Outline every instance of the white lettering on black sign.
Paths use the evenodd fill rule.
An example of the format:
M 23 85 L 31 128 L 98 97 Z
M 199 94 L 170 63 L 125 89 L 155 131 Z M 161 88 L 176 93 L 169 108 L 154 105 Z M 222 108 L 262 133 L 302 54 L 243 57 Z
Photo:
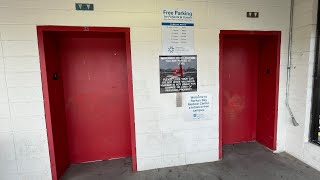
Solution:
M 190 55 L 188 56 L 161 56 L 159 57 L 160 63 L 160 92 L 162 93 L 187 92 L 196 91 L 197 89 L 197 56 L 195 55 Z

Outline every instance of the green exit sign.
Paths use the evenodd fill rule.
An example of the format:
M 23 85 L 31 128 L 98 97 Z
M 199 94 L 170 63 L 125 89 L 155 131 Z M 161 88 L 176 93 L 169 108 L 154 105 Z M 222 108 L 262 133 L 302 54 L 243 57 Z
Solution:
M 75 6 L 76 10 L 83 11 L 93 11 L 94 9 L 94 4 L 79 3 L 75 3 Z

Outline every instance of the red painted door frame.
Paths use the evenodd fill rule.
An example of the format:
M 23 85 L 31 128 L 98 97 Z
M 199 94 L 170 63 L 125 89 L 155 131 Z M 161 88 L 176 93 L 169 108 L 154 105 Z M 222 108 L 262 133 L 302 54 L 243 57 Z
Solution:
M 39 49 L 40 64 L 42 85 L 43 95 L 44 101 L 45 115 L 47 131 L 49 151 L 51 167 L 52 176 L 53 180 L 58 180 L 55 159 L 54 144 L 53 140 L 52 123 L 51 115 L 50 111 L 49 94 L 47 77 L 46 66 L 45 52 L 44 45 L 44 32 L 48 31 L 49 32 L 81 32 L 85 31 L 96 32 L 103 32 L 107 33 L 114 32 L 118 32 L 125 33 L 126 53 L 127 70 L 128 80 L 129 109 L 130 111 L 131 147 L 132 151 L 131 155 L 132 159 L 132 167 L 135 172 L 137 170 L 136 145 L 135 134 L 134 111 L 133 89 L 132 80 L 132 66 L 131 59 L 130 36 L 130 28 L 124 28 L 102 27 L 92 27 L 58 26 L 37 26 L 38 45 Z
M 272 36 L 277 38 L 277 56 L 276 60 L 277 65 L 276 74 L 276 90 L 275 94 L 276 94 L 274 101 L 275 101 L 275 109 L 278 110 L 278 105 L 279 83 L 279 76 L 280 62 L 281 36 L 281 32 L 279 31 L 255 31 L 233 30 L 221 30 L 219 36 L 219 89 L 219 140 L 219 159 L 222 159 L 222 107 L 223 103 L 222 102 L 222 76 L 223 68 L 222 64 L 223 56 L 223 40 L 224 36 L 229 35 L 236 35 L 257 36 Z M 273 144 L 274 150 L 276 149 L 277 133 L 277 126 L 278 112 L 277 110 L 275 114 L 274 133 L 274 140 Z

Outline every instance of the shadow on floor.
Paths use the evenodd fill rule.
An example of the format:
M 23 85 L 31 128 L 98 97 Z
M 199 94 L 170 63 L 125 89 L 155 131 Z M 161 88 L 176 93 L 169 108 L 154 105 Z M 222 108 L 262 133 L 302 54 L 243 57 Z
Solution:
M 169 168 L 158 169 L 133 173 L 131 169 L 131 159 L 123 159 L 71 165 L 61 180 L 320 180 L 320 172 L 314 169 L 286 153 L 274 154 L 263 146 L 257 143 L 250 143 L 243 143 L 232 145 L 224 145 L 223 150 L 224 156 L 222 161 L 215 162 L 181 166 Z

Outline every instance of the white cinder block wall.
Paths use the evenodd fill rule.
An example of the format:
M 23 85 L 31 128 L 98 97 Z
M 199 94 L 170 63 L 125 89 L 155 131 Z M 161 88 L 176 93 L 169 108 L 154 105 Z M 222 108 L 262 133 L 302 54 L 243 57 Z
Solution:
M 131 27 L 131 42 L 136 132 L 138 170 L 144 170 L 148 169 L 218 160 L 218 86 L 219 30 L 277 30 L 282 31 L 280 87 L 278 133 L 277 151 L 284 151 L 286 146 L 291 149 L 285 142 L 291 139 L 284 134 L 289 134 L 292 130 L 283 131 L 287 126 L 286 110 L 284 105 L 287 55 L 290 1 L 286 0 L 142 0 L 81 0 L 76 2 L 91 2 L 95 4 L 95 12 L 78 12 L 74 10 L 74 0 L 30 0 L 26 1 L 16 0 L 0 0 L 0 137 L 0 169 L 1 179 L 51 179 L 42 94 L 36 31 L 36 25 L 100 26 L 113 27 Z M 186 8 L 193 9 L 195 20 L 195 51 L 198 56 L 198 93 L 212 93 L 214 115 L 211 120 L 198 122 L 185 122 L 183 116 L 183 108 L 175 108 L 175 94 L 160 94 L 159 85 L 159 62 L 158 57 L 161 52 L 161 8 Z M 259 19 L 246 18 L 246 11 L 260 11 Z
M 289 153 L 310 165 L 320 170 L 320 147 L 312 144 L 308 142 L 309 137 L 310 119 L 313 77 L 312 79 L 315 55 L 315 40 L 316 34 L 317 12 L 317 0 L 296 0 L 294 10 L 293 34 L 292 55 L 292 66 L 293 64 L 290 93 L 290 102 L 294 114 L 300 126 L 295 128 L 290 122 L 290 118 L 288 115 L 286 134 L 286 145 L 285 150 Z

